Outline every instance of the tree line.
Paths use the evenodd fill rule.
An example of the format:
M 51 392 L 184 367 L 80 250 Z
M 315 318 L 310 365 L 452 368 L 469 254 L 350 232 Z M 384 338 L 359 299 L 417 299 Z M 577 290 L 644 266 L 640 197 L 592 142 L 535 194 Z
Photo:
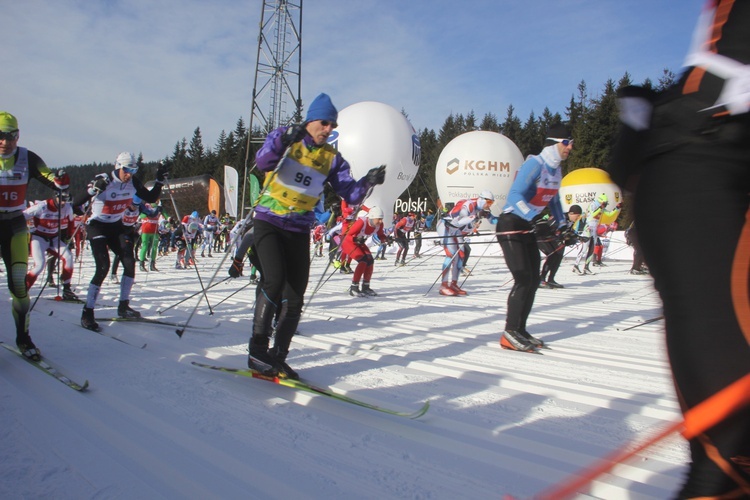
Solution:
M 560 123 L 568 125 L 572 130 L 575 146 L 570 156 L 563 166 L 563 175 L 579 168 L 588 167 L 605 168 L 609 163 L 613 141 L 618 125 L 616 94 L 620 88 L 634 84 L 627 72 L 617 82 L 608 79 L 599 93 L 592 95 L 585 81 L 580 81 L 562 115 L 545 107 L 539 116 L 533 110 L 524 121 L 519 118 L 513 105 L 509 105 L 501 121 L 494 112 L 487 112 L 480 120 L 472 109 L 466 114 L 451 114 L 445 120 L 440 130 L 425 129 L 418 132 L 421 146 L 420 163 L 416 179 L 401 196 L 402 200 L 421 198 L 430 200 L 433 209 L 437 206 L 438 196 L 435 180 L 435 167 L 440 154 L 446 145 L 457 136 L 475 130 L 492 131 L 504 134 L 517 145 L 523 155 L 536 154 L 543 148 L 546 130 L 551 126 Z M 172 163 L 172 178 L 178 178 L 209 174 L 223 185 L 223 166 L 230 165 L 237 169 L 242 179 L 247 158 L 249 173 L 263 179 L 252 167 L 253 156 L 266 135 L 259 129 L 254 130 L 248 142 L 249 132 L 241 116 L 230 132 L 221 131 L 216 144 L 212 148 L 204 145 L 200 127 L 195 128 L 190 142 L 184 137 L 174 145 L 172 153 L 164 159 Z M 112 164 L 93 164 L 65 166 L 71 178 L 71 190 L 74 195 L 80 193 L 96 174 L 108 171 Z M 675 82 L 675 73 L 665 68 L 657 82 L 647 79 L 639 85 L 661 91 Z M 143 163 L 143 157 L 138 155 L 142 167 L 137 175 L 144 181 L 154 179 L 158 161 Z M 37 183 L 30 183 L 28 199 L 44 199 L 50 194 Z M 339 203 L 332 191 L 326 190 L 326 208 L 335 208 Z M 628 216 L 624 210 L 623 217 L 627 223 Z M 244 205 L 249 208 L 249 198 Z M 408 117 L 407 111 L 401 110 Z

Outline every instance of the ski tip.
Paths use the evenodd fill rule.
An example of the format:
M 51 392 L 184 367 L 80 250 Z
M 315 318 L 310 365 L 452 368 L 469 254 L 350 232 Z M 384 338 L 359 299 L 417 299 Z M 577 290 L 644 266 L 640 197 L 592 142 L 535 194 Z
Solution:
M 182 337 L 184 333 L 184 328 L 180 329 L 176 329 L 175 332 L 178 336 L 178 337 L 182 338 Z
M 85 380 L 83 384 L 77 389 L 79 392 L 83 392 L 87 390 L 89 387 L 89 381 L 87 380 Z
M 52 316 L 54 311 L 50 311 L 48 315 L 48 316 Z
M 60 297 L 59 295 L 55 297 L 54 300 L 57 301 L 61 301 L 63 300 L 61 296 Z
M 411 415 L 410 416 L 411 419 L 416 419 L 426 414 L 430 407 L 430 401 L 426 400 L 422 407 Z

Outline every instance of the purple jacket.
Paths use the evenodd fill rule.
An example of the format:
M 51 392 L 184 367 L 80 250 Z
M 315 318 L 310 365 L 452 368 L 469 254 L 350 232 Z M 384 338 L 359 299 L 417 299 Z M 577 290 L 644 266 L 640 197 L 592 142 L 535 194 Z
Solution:
M 341 198 L 351 205 L 357 205 L 362 202 L 372 185 L 363 178 L 357 181 L 352 177 L 350 165 L 338 152 L 333 160 L 329 174 L 325 180 Z M 309 232 L 316 222 L 314 211 L 310 211 L 303 214 L 297 213 L 292 213 L 286 216 L 280 216 L 272 212 L 267 208 L 259 204 L 255 207 L 254 220 L 262 220 L 289 231 L 304 233 Z M 256 165 L 261 172 L 272 172 L 277 166 L 285 151 L 280 138 L 286 130 L 285 126 L 271 132 L 267 137 L 263 145 L 256 155 Z M 315 148 L 311 136 L 307 135 L 302 141 L 309 148 Z

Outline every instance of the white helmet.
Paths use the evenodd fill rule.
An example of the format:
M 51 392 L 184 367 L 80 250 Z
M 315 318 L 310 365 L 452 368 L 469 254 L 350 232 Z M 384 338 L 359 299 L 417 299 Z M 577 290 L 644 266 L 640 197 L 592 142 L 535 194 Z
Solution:
M 487 190 L 483 190 L 479 195 L 479 197 L 485 199 L 494 201 L 495 199 L 494 195 L 491 191 Z
M 138 167 L 136 160 L 133 154 L 128 152 L 123 152 L 118 155 L 115 164 L 115 169 L 127 168 L 128 169 L 137 169 Z
M 494 196 L 492 192 L 488 190 L 483 190 L 480 194 L 477 200 L 477 207 L 481 210 L 490 210 L 487 207 L 488 203 L 494 203 Z
M 384 218 L 384 214 L 383 210 L 379 207 L 375 206 L 376 207 L 371 207 L 367 217 L 370 219 L 382 219 Z

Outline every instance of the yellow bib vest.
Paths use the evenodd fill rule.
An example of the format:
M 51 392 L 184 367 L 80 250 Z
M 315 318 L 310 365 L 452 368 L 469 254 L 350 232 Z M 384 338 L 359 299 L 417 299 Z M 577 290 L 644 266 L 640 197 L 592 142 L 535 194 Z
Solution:
M 325 181 L 329 174 L 332 163 L 337 153 L 335 149 L 329 144 L 319 147 L 309 148 L 301 141 L 292 145 L 288 154 L 282 161 L 275 173 L 268 174 L 264 183 L 263 195 L 259 199 L 258 205 L 265 207 L 275 214 L 282 217 L 294 213 L 303 214 L 313 210 L 323 193 Z

